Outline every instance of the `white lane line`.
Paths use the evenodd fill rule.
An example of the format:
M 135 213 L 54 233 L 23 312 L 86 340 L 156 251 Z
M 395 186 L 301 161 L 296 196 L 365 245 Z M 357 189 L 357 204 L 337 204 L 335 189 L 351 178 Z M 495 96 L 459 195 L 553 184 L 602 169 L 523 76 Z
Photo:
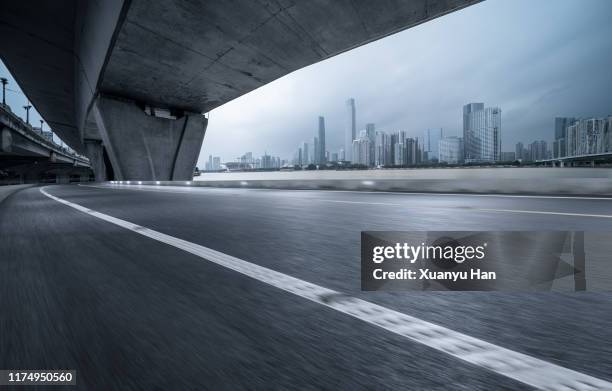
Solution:
M 575 213 L 563 212 L 539 211 L 527 210 L 500 209 L 471 208 L 468 209 L 472 210 L 490 212 L 515 213 L 534 214 L 553 215 L 566 216 L 581 217 L 604 218 L 612 218 L 612 215 L 590 214 Z
M 389 331 L 457 358 L 543 390 L 566 390 L 585 391 L 612 390 L 612 383 L 517 352 L 487 342 L 417 318 L 284 274 L 211 249 L 206 247 L 158 232 L 87 208 L 52 195 L 41 188 L 41 193 L 58 202 L 113 224 L 195 255 L 206 260 L 235 271 L 277 288 L 294 294 Z
M 251 188 L 245 187 L 225 187 L 203 186 L 195 185 L 189 189 L 224 190 L 261 191 L 280 191 L 303 192 L 336 192 L 362 194 L 390 194 L 408 196 L 454 196 L 477 197 L 504 198 L 522 198 L 545 199 L 561 199 L 584 200 L 593 200 L 612 201 L 612 196 L 608 197 L 578 196 L 530 195 L 494 194 L 495 193 L 484 194 L 456 193 L 418 192 L 377 191 L 361 190 L 341 190 L 327 189 L 323 190 L 313 189 L 284 189 L 280 188 L 276 189 Z M 100 186 L 94 185 L 85 185 L 79 184 L 79 186 L 112 189 L 128 189 L 134 186 L 142 186 L 143 188 L 134 189 L 132 190 L 155 191 L 166 191 L 160 189 L 164 187 L 179 188 L 182 186 L 162 185 L 135 185 L 131 184 L 109 185 L 104 185 Z M 144 187 L 151 187 L 154 189 L 145 189 Z

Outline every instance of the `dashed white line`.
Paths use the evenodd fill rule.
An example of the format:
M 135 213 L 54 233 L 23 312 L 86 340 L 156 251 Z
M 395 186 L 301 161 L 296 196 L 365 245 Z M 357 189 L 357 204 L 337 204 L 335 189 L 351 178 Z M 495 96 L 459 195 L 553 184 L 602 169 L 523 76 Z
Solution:
M 243 260 L 136 224 L 101 213 L 52 195 L 41 188 L 41 193 L 54 200 L 77 210 L 157 241 L 164 243 L 277 288 L 294 294 L 389 331 L 462 360 L 543 390 L 565 390 L 588 391 L 612 390 L 612 383 L 521 353 L 481 340 L 391 309 L 326 288 Z

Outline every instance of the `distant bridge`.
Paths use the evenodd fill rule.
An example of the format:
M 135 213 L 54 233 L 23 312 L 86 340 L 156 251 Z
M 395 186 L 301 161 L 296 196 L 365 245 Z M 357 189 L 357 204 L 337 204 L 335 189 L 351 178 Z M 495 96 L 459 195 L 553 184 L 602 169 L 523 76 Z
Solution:
M 585 165 L 589 165 L 595 167 L 597 163 L 612 163 L 612 151 L 606 152 L 591 154 L 586 154 L 573 156 L 559 157 L 548 159 L 538 160 L 534 163 L 540 164 L 564 167 L 564 166 Z
M 8 106 L 0 104 L 0 184 L 5 183 L 48 182 L 66 183 L 72 180 L 85 181 L 90 179 L 91 170 L 88 159 L 56 144 L 52 141 L 44 138 L 42 134 L 13 113 Z

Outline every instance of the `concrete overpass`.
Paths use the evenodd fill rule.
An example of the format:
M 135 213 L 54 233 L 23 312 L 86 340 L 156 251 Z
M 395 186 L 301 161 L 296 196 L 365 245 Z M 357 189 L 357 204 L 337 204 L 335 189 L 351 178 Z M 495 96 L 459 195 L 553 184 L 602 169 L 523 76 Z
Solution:
M 0 7 L 0 35 L 12 38 L 3 42 L 0 53 L 5 63 L 42 116 L 71 147 L 90 158 L 97 179 L 183 180 L 191 178 L 207 125 L 207 118 L 202 114 L 291 72 L 353 48 L 468 6 L 481 0 L 434 0 L 244 1 L 178 1 L 150 2 L 142 0 L 109 0 L 105 2 L 68 0 L 57 2 L 40 0 L 23 2 L 4 2 Z
M 73 153 L 49 140 L 14 114 L 7 105 L 0 104 L 0 172 L 0 183 L 14 182 L 18 183 L 29 182 L 52 181 L 60 183 L 66 183 L 70 181 L 70 175 L 77 176 L 82 180 L 89 180 L 90 168 L 88 159 L 83 156 Z

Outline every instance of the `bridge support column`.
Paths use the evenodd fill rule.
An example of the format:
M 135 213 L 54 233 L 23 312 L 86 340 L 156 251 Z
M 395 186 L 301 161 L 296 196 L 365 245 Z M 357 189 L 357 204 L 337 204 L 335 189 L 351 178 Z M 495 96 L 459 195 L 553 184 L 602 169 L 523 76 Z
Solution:
M 191 180 L 203 140 L 208 120 L 202 114 L 186 113 L 175 119 L 157 117 L 149 114 L 133 102 L 103 96 L 96 99 L 93 109 L 93 114 L 116 179 L 121 180 Z
M 102 142 L 97 140 L 85 140 L 85 145 L 86 153 L 90 161 L 90 164 L 95 176 L 97 182 L 108 180 L 106 169 L 106 167 L 103 156 L 103 149 Z

